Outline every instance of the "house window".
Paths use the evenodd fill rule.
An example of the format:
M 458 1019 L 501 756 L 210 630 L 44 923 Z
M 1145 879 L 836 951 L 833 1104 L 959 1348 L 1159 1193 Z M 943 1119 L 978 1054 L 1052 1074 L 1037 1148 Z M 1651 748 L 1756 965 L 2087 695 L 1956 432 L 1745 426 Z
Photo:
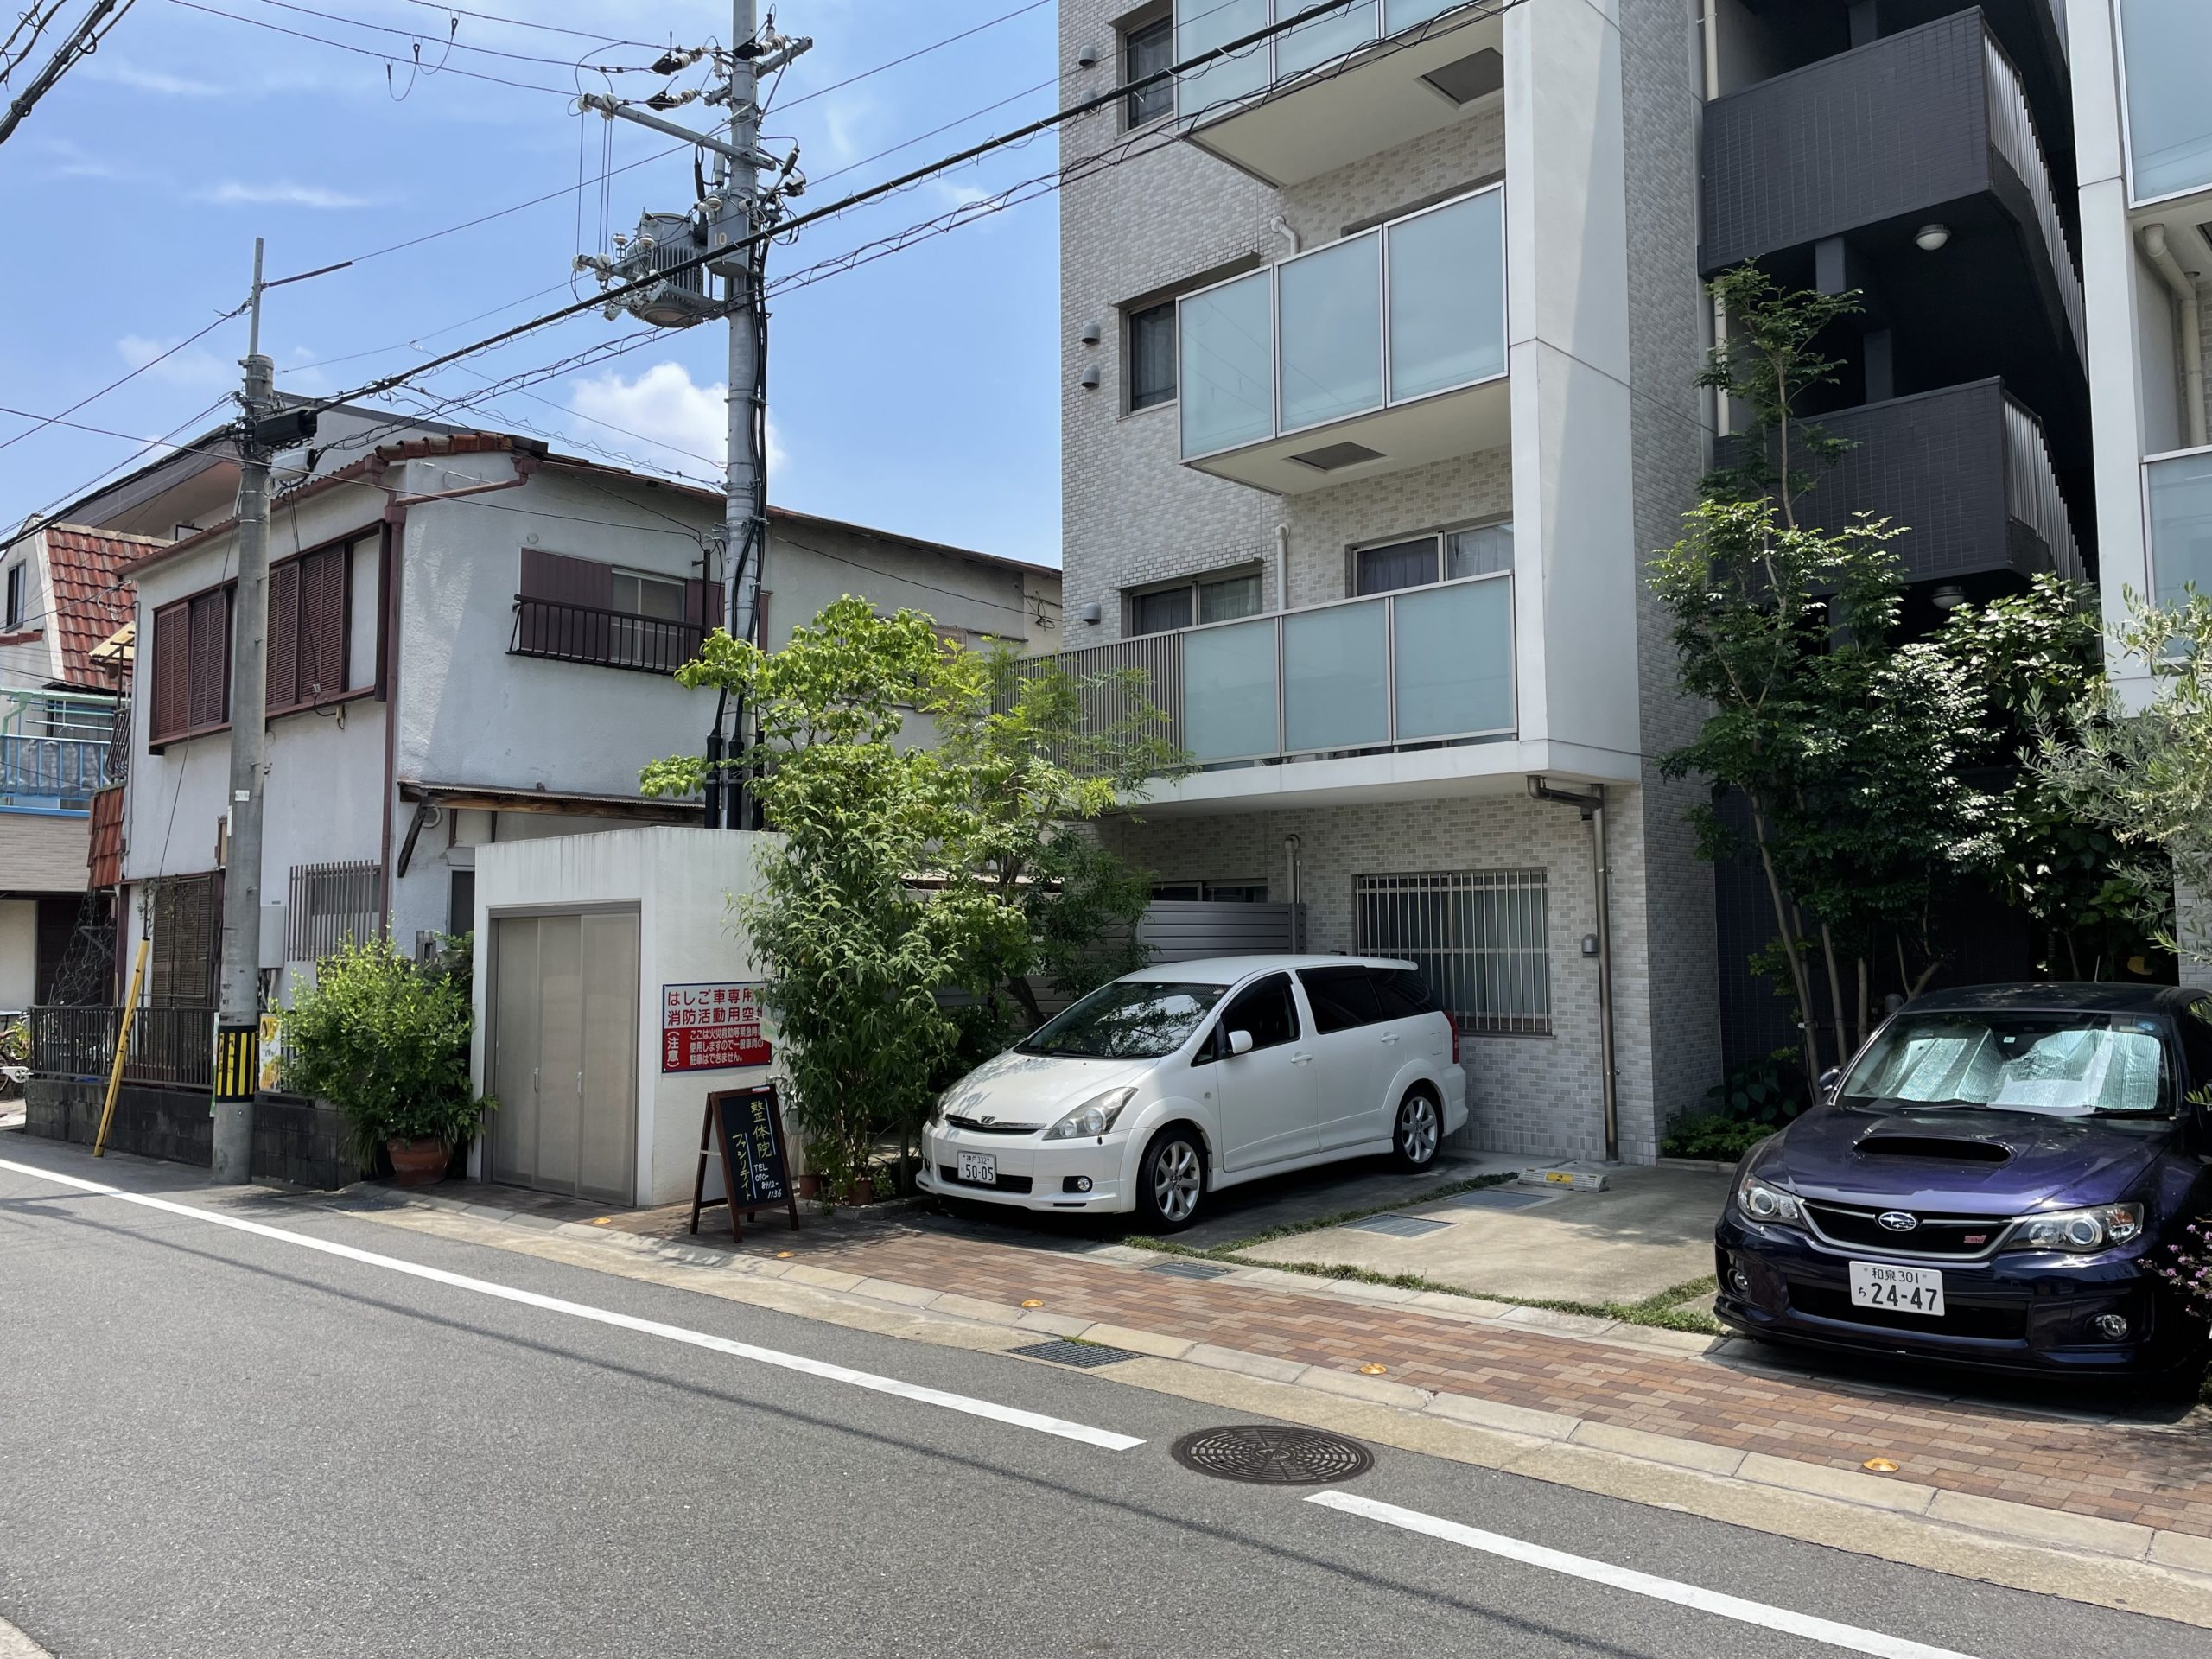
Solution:
M 1123 82 L 1134 87 L 1125 97 L 1125 126 L 1132 130 L 1172 113 L 1174 102 L 1174 85 L 1166 78 L 1140 87 L 1134 84 L 1169 67 L 1173 61 L 1173 34 L 1172 16 L 1161 14 L 1139 25 L 1125 28 L 1122 35 Z
M 381 922 L 381 866 L 376 859 L 291 868 L 287 915 L 286 959 L 295 962 L 321 962 L 348 943 L 363 943 L 378 936 Z
M 348 606 L 352 589 L 352 547 L 341 544 L 316 550 L 271 567 L 268 588 L 267 708 L 271 715 L 322 703 L 342 695 L 347 688 Z
M 152 703 L 149 714 L 149 741 L 156 744 L 219 728 L 227 721 L 232 590 L 226 586 L 160 608 L 153 615 Z
M 1452 530 L 1351 550 L 1349 588 L 1354 596 L 1395 591 L 1409 588 L 1510 572 L 1513 561 L 1513 532 L 1510 520 Z
M 696 656 L 705 632 L 722 621 L 722 594 L 720 584 L 620 568 L 611 563 L 523 549 L 511 653 L 670 674 Z
M 1355 877 L 1356 948 L 1363 954 L 1402 958 L 1414 962 L 1440 1004 L 1469 1032 L 1547 1034 L 1552 1030 L 1548 980 L 1548 875 L 1541 868 L 1492 871 L 1361 876 Z
M 215 1001 L 215 964 L 220 935 L 219 877 L 212 874 L 155 881 L 149 905 L 148 1004 L 155 1007 L 212 1008 Z
M 26 578 L 27 566 L 20 562 L 8 569 L 5 575 L 4 626 L 12 631 L 22 627 L 24 620 Z
M 1175 303 L 1172 301 L 1126 314 L 1128 405 L 1131 412 L 1174 401 L 1177 392 Z
M 1161 632 L 1202 624 L 1231 620 L 1259 614 L 1262 609 L 1262 572 L 1256 569 L 1182 579 L 1172 584 L 1133 592 L 1128 595 L 1128 633 L 1132 636 Z

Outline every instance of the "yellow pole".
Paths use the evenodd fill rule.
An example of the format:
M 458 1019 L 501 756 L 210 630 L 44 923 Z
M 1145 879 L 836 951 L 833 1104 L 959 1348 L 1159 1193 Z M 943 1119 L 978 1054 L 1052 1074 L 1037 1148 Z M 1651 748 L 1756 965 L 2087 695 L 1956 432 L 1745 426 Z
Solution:
M 104 1156 L 104 1147 L 118 1096 L 150 942 L 149 937 L 142 937 L 137 947 L 129 991 L 124 1007 L 103 1109 L 93 1150 L 94 1157 Z

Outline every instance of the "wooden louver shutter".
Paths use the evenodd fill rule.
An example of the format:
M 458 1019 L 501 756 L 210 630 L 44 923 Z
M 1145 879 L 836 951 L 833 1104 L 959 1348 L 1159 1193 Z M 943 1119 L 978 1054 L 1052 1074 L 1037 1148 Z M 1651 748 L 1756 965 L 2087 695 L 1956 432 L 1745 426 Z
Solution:
M 319 702 L 338 696 L 344 690 L 343 657 L 345 645 L 346 556 L 342 546 L 322 550 L 300 562 L 300 648 L 297 658 L 297 701 Z
M 298 665 L 301 638 L 299 613 L 301 562 L 295 560 L 276 566 L 270 571 L 268 590 L 267 671 L 266 706 L 272 710 L 287 708 L 300 700 Z
M 613 609 L 613 565 L 525 547 L 521 550 L 519 598 L 551 603 L 522 606 L 519 645 L 526 652 L 570 656 L 600 654 L 606 649 L 606 618 L 569 612 L 561 607 L 583 607 L 602 612 Z
M 724 594 L 721 583 L 689 578 L 685 582 L 685 615 L 687 621 L 699 625 L 709 631 L 722 625 L 724 614 Z
M 188 715 L 188 726 L 194 729 L 220 725 L 226 716 L 232 611 L 230 589 L 200 595 L 190 602 L 190 682 Z
M 190 673 L 190 620 L 188 602 L 178 602 L 156 612 L 153 620 L 152 702 L 149 723 L 149 738 L 157 742 L 185 728 L 188 721 Z

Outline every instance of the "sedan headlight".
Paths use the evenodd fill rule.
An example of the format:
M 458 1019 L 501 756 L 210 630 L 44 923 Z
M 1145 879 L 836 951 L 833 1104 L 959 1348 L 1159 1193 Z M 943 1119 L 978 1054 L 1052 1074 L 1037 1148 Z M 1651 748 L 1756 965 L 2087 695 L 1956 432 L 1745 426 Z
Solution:
M 1795 1196 L 1777 1187 L 1748 1177 L 1741 1184 L 1738 1195 L 1738 1207 L 1746 1217 L 1757 1222 L 1802 1225 L 1804 1218 L 1801 1203 Z
M 1043 1138 L 1048 1141 L 1097 1137 L 1108 1132 L 1137 1089 L 1132 1085 L 1105 1091 L 1071 1110 L 1047 1128 Z
M 2050 1212 L 2031 1217 L 2020 1223 L 2008 1243 L 2007 1249 L 2060 1250 L 2077 1254 L 2126 1243 L 2141 1236 L 2145 1208 L 2139 1203 L 2126 1203 L 2081 1210 Z

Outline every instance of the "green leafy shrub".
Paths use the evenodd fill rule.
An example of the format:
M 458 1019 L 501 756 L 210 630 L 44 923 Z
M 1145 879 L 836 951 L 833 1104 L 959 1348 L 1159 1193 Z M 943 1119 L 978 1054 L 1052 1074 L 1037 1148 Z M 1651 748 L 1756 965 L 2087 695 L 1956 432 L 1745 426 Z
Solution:
M 300 995 L 284 1022 L 291 1046 L 285 1076 L 289 1088 L 330 1101 L 346 1118 L 350 1151 L 364 1170 L 373 1169 L 378 1153 L 390 1141 L 436 1140 L 454 1146 L 474 1135 L 494 1101 L 473 1096 L 468 1071 L 472 1018 L 467 969 L 448 959 L 420 968 L 384 939 L 347 944 L 318 964 L 315 985 Z
M 1706 1110 L 1680 1118 L 1668 1128 L 1660 1145 L 1662 1156 L 1732 1161 L 1803 1110 L 1810 1096 L 1796 1050 L 1784 1048 L 1739 1067 L 1707 1091 Z
M 1775 1125 L 1731 1119 L 1713 1114 L 1698 1114 L 1680 1118 L 1669 1126 L 1662 1140 L 1661 1151 L 1663 1156 L 1692 1160 L 1733 1162 L 1760 1141 L 1775 1132 Z

